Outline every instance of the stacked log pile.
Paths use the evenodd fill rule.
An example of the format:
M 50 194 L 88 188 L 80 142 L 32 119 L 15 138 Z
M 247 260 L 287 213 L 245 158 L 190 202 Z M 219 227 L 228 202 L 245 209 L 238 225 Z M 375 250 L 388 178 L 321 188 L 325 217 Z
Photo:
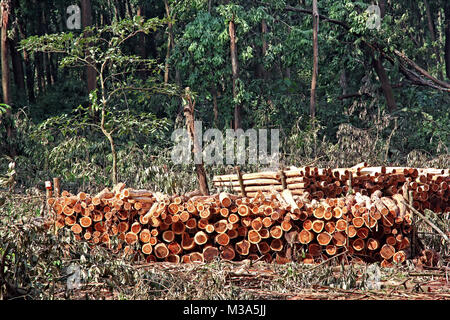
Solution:
M 213 180 L 214 186 L 222 190 L 228 190 L 252 197 L 256 196 L 258 191 L 268 193 L 273 188 L 278 191 L 286 189 L 291 190 L 292 194 L 297 195 L 308 193 L 311 199 L 336 198 L 347 194 L 349 190 L 370 196 L 379 189 L 384 196 L 393 196 L 399 193 L 408 199 L 409 192 L 412 192 L 412 205 L 419 211 L 429 209 L 437 213 L 450 211 L 449 202 L 448 203 L 450 178 L 448 169 L 424 169 L 397 167 L 366 167 L 362 165 L 355 168 L 343 169 L 325 169 L 309 167 L 297 168 L 275 172 L 265 172 L 241 174 L 241 182 L 238 174 L 215 176 Z
M 145 190 L 133 190 L 120 183 L 111 190 L 106 189 L 93 196 L 81 192 L 75 195 L 65 191 L 58 197 L 52 197 L 47 200 L 54 218 L 53 222 L 56 229 L 69 228 L 78 240 L 87 241 L 91 246 L 99 245 L 107 247 L 113 251 L 144 258 L 149 262 L 155 261 L 184 262 L 204 262 L 219 257 L 226 260 L 257 259 L 282 263 L 294 260 L 312 263 L 325 260 L 335 256 L 340 259 L 351 257 L 358 261 L 380 261 L 384 267 L 395 263 L 402 263 L 406 258 L 410 242 L 411 224 L 411 214 L 404 204 L 404 197 L 399 194 L 385 196 L 381 190 L 373 191 L 370 196 L 357 192 L 344 197 L 313 198 L 306 190 L 302 195 L 294 195 L 290 189 L 278 192 L 274 189 L 264 193 L 259 189 L 253 197 L 238 196 L 223 192 L 210 196 L 169 196 Z

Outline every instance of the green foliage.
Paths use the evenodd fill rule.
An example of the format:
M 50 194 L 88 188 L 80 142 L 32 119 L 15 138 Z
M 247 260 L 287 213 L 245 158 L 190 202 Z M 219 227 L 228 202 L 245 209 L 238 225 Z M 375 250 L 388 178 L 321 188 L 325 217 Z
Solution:
M 113 137 L 118 159 L 118 176 L 135 185 L 148 184 L 159 190 L 170 192 L 188 191 L 196 186 L 192 165 L 172 166 L 170 158 L 171 142 L 169 138 L 171 130 L 184 125 L 179 95 L 180 89 L 189 86 L 195 95 L 195 119 L 203 121 L 203 127 L 230 128 L 235 104 L 243 105 L 243 128 L 277 128 L 281 130 L 281 151 L 286 165 L 301 165 L 305 163 L 328 166 L 345 166 L 369 159 L 375 164 L 437 164 L 448 167 L 449 127 L 448 94 L 428 87 L 419 87 L 409 81 L 401 71 L 399 60 L 382 62 L 394 90 L 397 110 L 389 114 L 378 77 L 372 66 L 372 55 L 364 43 L 376 44 L 388 55 L 396 48 L 437 78 L 445 71 L 443 60 L 444 39 L 438 36 L 433 43 L 429 32 L 424 4 L 402 1 L 388 4 L 379 29 L 369 27 L 368 1 L 319 1 L 320 14 L 345 24 L 350 30 L 327 19 L 319 20 L 319 69 L 316 120 L 313 126 L 309 118 L 310 88 L 312 65 L 312 34 L 311 1 L 214 1 L 168 1 L 172 30 L 168 28 L 164 4 L 160 1 L 130 1 L 131 7 L 127 8 L 104 1 L 93 2 L 94 16 L 99 17 L 90 28 L 69 32 L 58 24 L 57 15 L 65 16 L 64 2 L 53 0 L 42 6 L 50 10 L 48 32 L 28 32 L 29 38 L 21 41 L 19 47 L 30 53 L 32 67 L 40 65 L 37 52 L 48 52 L 59 64 L 56 82 L 39 89 L 35 102 L 20 112 L 18 100 L 12 104 L 13 118 L 2 118 L 3 124 L 12 123 L 17 131 L 15 137 L 5 138 L 0 147 L 6 154 L 9 145 L 17 145 L 17 182 L 32 185 L 50 175 L 61 175 L 76 187 L 91 180 L 97 180 L 90 187 L 109 183 L 112 155 L 110 143 L 102 131 L 102 114 L 104 110 L 103 129 Z M 239 68 L 237 96 L 233 97 L 228 22 L 235 21 Z M 39 29 L 35 12 L 20 1 L 15 14 L 24 21 L 25 30 Z M 443 34 L 444 1 L 430 2 L 437 35 Z M 89 64 L 97 69 L 97 91 L 86 92 L 83 69 Z M 215 166 L 208 168 L 208 174 L 224 173 L 231 168 Z M 165 61 L 169 69 L 169 85 L 162 84 Z M 166 60 L 169 30 L 174 40 Z M 147 20 L 135 15 L 138 5 L 142 8 Z M 441 51 L 441 63 L 436 63 L 435 46 Z M 286 11 L 286 6 L 301 8 L 304 12 Z M 6 137 L 6 127 L 0 125 L 0 134 Z M 215 101 L 218 112 L 217 122 L 213 111 Z M 146 48 L 146 56 L 141 56 L 141 46 Z M 262 22 L 267 25 L 267 32 L 262 32 Z M 382 58 L 377 50 L 373 57 Z M 2 105 L 0 113 L 7 111 Z

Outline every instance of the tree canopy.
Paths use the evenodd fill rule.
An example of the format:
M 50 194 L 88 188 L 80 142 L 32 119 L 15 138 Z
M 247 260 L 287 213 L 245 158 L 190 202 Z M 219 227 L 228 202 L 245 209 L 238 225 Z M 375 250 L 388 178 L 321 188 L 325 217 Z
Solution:
M 78 184 L 95 175 L 96 183 L 102 184 L 126 178 L 157 184 L 165 191 L 189 187 L 176 185 L 192 173 L 191 166 L 172 165 L 168 156 L 172 146 L 169 133 L 184 124 L 182 93 L 189 86 L 195 98 L 195 118 L 202 121 L 205 128 L 280 129 L 282 161 L 286 165 L 315 164 L 325 166 L 344 166 L 363 161 L 379 164 L 449 166 L 450 96 L 450 4 L 447 0 L 317 1 L 317 11 L 312 0 L 243 1 L 183 0 L 119 0 L 45 1 L 2 0 L 2 92 L 0 153 L 16 158 L 18 180 L 27 183 L 26 174 L 32 172 L 36 183 L 46 176 L 59 175 Z M 69 29 L 77 11 L 67 10 L 74 4 L 80 7 L 81 29 Z M 222 167 L 207 168 L 210 173 L 227 171 Z M 317 37 L 314 36 L 313 16 L 317 17 Z M 2 161 L 0 171 L 6 171 L 7 161 Z M 181 173 L 169 178 L 169 170 Z

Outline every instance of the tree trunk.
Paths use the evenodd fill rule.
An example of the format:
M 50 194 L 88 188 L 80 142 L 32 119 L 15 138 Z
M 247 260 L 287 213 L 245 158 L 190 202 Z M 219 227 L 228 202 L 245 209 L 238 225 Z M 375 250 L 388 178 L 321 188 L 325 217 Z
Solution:
M 2 83 L 3 103 L 10 105 L 11 102 L 10 91 L 10 80 L 9 57 L 9 43 L 7 35 L 8 30 L 9 26 L 9 17 L 11 8 L 10 6 L 11 2 L 3 0 L 1 3 L 1 16 L 2 20 L 1 37 L 1 61 L 2 79 Z
M 143 58 L 146 58 L 146 38 L 144 34 L 142 33 L 141 32 L 138 36 L 138 40 L 139 44 L 138 48 L 137 48 L 139 56 Z M 140 4 L 137 9 L 137 16 L 142 17 L 144 20 L 145 18 L 145 14 L 144 10 L 143 5 Z
M 9 28 L 10 19 L 10 15 L 13 11 L 12 4 L 10 0 L 2 0 L 1 3 L 1 25 L 0 38 L 1 46 L 0 44 L 1 60 L 2 81 L 3 103 L 9 105 L 12 103 L 10 94 L 10 80 L 9 57 L 9 43 L 7 35 L 7 32 Z M 9 141 L 14 137 L 15 133 L 10 121 L 1 121 L 4 123 L 6 131 L 6 136 Z M 8 146 L 10 157 L 16 157 L 16 150 L 13 144 L 8 142 Z M 6 112 L 6 117 L 11 119 L 12 112 L 9 107 Z
M 185 103 L 183 111 L 186 119 L 186 124 L 188 132 L 189 132 L 190 138 L 193 143 L 194 159 L 197 154 L 201 154 L 202 150 L 198 144 L 198 139 L 202 139 L 202 137 L 196 137 L 195 129 L 194 124 L 194 114 L 195 108 L 189 88 L 185 88 L 185 94 L 183 98 Z M 204 168 L 203 159 L 201 159 L 200 163 L 195 162 L 195 168 L 199 184 L 199 188 L 202 195 L 209 195 L 209 192 L 207 180 L 206 173 Z
M 217 91 L 215 87 L 216 86 L 214 86 L 211 93 L 212 93 L 213 100 L 213 104 L 214 120 L 214 124 L 217 129 L 219 124 L 218 121 L 218 112 L 217 95 Z
M 316 90 L 318 74 L 318 33 L 319 15 L 318 11 L 317 0 L 313 0 L 313 68 L 311 84 L 310 108 L 311 119 L 315 120 L 316 106 Z
M 36 78 L 38 86 L 38 94 L 41 95 L 45 90 L 45 79 L 43 65 L 43 55 L 45 55 L 41 52 L 36 52 L 34 53 L 34 57 L 36 72 Z M 39 22 L 41 18 L 43 9 L 42 6 L 42 2 L 39 2 L 35 0 L 33 0 L 33 4 L 35 8 L 36 7 L 38 11 L 37 15 L 38 17 L 37 22 L 37 26 L 35 26 L 39 36 L 43 36 L 43 28 L 42 23 Z
M 443 77 L 442 72 L 440 67 L 441 63 L 439 48 L 437 44 L 434 44 L 436 42 L 436 38 L 434 22 L 432 16 L 432 15 L 428 1 L 429 0 L 424 0 L 424 2 L 426 10 L 427 19 L 428 23 L 428 27 L 433 45 L 432 46 L 434 50 L 436 57 L 436 64 L 438 68 L 438 77 L 443 80 Z
M 10 41 L 10 49 L 9 47 L 11 54 L 12 66 L 14 77 L 14 82 L 20 94 L 25 92 L 25 82 L 24 71 L 22 62 L 22 58 L 19 52 L 17 52 L 17 39 L 12 40 L 14 41 Z
M 445 34 L 445 50 L 444 55 L 445 63 L 446 75 L 449 80 L 450 78 L 450 3 L 449 1 L 445 1 L 444 10 L 445 18 L 444 22 Z
M 268 30 L 266 21 L 264 20 L 262 20 L 261 24 L 262 42 L 262 60 L 264 60 L 264 58 L 267 52 L 268 46 L 266 39 L 266 35 Z M 264 64 L 262 64 L 261 67 L 262 77 L 263 75 L 264 80 L 267 80 L 267 72 L 264 67 Z
M 382 64 L 382 58 L 378 59 L 376 59 L 374 55 L 373 58 L 373 66 L 377 74 L 381 84 L 382 90 L 386 100 L 387 106 L 388 111 L 391 112 L 395 110 L 397 108 L 392 88 L 390 84 L 389 79 L 384 68 Z
M 112 155 L 112 182 L 115 186 L 118 182 L 117 159 L 117 153 L 115 149 L 115 143 L 111 132 L 108 132 L 105 127 L 107 102 L 106 97 L 106 90 L 105 83 L 103 77 L 103 69 L 100 73 L 100 79 L 102 99 L 102 109 L 101 114 L 100 127 L 102 132 L 109 141 Z
M 379 0 L 378 3 L 380 9 L 380 13 L 381 17 L 384 17 L 386 9 L 386 5 L 385 0 Z
M 168 35 L 167 46 L 165 63 L 164 82 L 166 84 L 168 84 L 169 78 L 169 67 L 170 69 L 169 62 L 171 48 L 173 45 L 173 41 L 172 24 L 170 21 L 168 24 Z M 169 4 L 168 5 L 168 0 L 164 0 L 165 8 L 167 17 L 170 19 L 171 18 Z
M 82 0 L 81 3 L 81 13 L 82 27 L 84 28 L 92 25 L 92 12 L 91 1 L 89 0 Z M 89 93 L 96 89 L 96 72 L 94 68 L 90 66 L 86 66 L 87 87 L 88 93 Z M 91 63 L 93 62 L 91 58 L 87 60 Z
M 25 50 L 23 50 L 23 57 L 25 65 L 26 83 L 27 88 L 28 102 L 31 103 L 35 103 L 34 84 L 34 68 L 30 60 L 29 53 Z M 23 29 L 22 25 L 18 22 L 18 29 L 21 39 L 25 39 L 27 37 L 24 30 Z
M 19 35 L 17 24 L 18 24 L 16 17 L 13 16 L 13 12 L 11 12 L 11 21 L 15 20 L 16 24 L 14 28 L 15 30 L 13 39 L 9 41 L 9 48 L 11 55 L 12 66 L 14 77 L 14 82 L 17 89 L 19 101 L 23 97 L 25 97 L 25 79 L 22 59 L 21 54 L 17 50 Z M 17 6 L 17 1 L 13 1 L 12 4 L 14 7 Z
M 125 9 L 123 0 L 116 0 L 115 3 L 114 7 L 117 8 L 117 13 L 119 20 L 121 20 L 125 18 Z
M 229 23 L 230 48 L 231 53 L 232 73 L 232 84 L 233 98 L 237 98 L 237 80 L 239 76 L 238 60 L 236 44 L 236 34 L 235 30 L 234 15 L 233 18 Z M 235 103 L 234 116 L 234 130 L 241 128 L 241 106 L 239 103 Z

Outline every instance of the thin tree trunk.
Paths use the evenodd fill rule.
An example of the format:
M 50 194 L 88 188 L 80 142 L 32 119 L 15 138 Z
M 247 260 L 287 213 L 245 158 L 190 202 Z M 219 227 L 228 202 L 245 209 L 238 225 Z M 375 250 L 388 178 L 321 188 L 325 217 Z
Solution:
M 214 86 L 211 93 L 212 93 L 213 100 L 213 104 L 214 120 L 214 124 L 217 129 L 218 127 L 218 114 L 219 114 L 218 110 L 217 95 L 217 91 L 215 86 Z
M 138 48 L 137 48 L 139 56 L 143 58 L 146 58 L 146 39 L 145 34 L 141 33 L 139 33 L 138 38 L 137 38 L 139 43 Z M 139 5 L 137 9 L 137 16 L 142 17 L 144 20 L 145 18 L 145 14 L 144 9 L 142 5 Z
M 29 53 L 25 50 L 23 50 L 23 58 L 25 66 L 26 82 L 28 101 L 30 103 L 35 103 L 34 82 L 34 68 L 30 60 Z M 21 39 L 25 39 L 27 37 L 24 30 L 22 26 L 19 22 L 17 25 L 18 26 L 18 30 Z
M 385 97 L 388 111 L 391 112 L 397 108 L 392 88 L 390 82 L 383 65 L 383 60 L 381 56 L 377 60 L 373 51 L 372 54 L 372 64 L 378 77 L 381 84 L 382 90 Z M 381 11 L 380 9 L 381 19 L 384 19 L 385 10 Z M 383 2 L 383 9 L 385 4 Z
M 385 0 L 379 0 L 378 3 L 380 9 L 380 13 L 381 17 L 384 17 L 386 9 L 386 5 Z
M 316 90 L 318 74 L 318 33 L 319 15 L 317 3 L 317 0 L 313 0 L 313 68 L 311 84 L 310 108 L 311 119 L 315 120 L 316 106 Z
M 201 154 L 202 150 L 198 144 L 198 139 L 201 139 L 201 137 L 196 137 L 195 129 L 194 124 L 194 115 L 195 107 L 189 88 L 186 88 L 185 91 L 184 100 L 185 104 L 183 109 L 186 120 L 186 124 L 190 138 L 193 143 L 194 159 L 197 154 Z M 199 184 L 199 188 L 202 195 L 209 195 L 209 191 L 205 169 L 204 168 L 203 159 L 201 159 L 200 163 L 195 162 L 195 167 L 198 180 Z
M 7 34 L 8 28 L 9 30 L 10 16 L 11 12 L 13 12 L 12 4 L 10 0 L 2 0 L 1 3 L 1 25 L 0 38 L 1 46 L 0 44 L 1 60 L 2 81 L 3 103 L 10 105 L 12 101 L 11 102 L 10 89 L 10 80 L 9 57 L 9 43 Z M 3 121 L 5 126 L 7 139 L 10 140 L 14 137 L 15 133 L 10 121 Z M 12 143 L 8 143 L 8 145 L 10 156 L 15 157 L 16 153 L 15 147 Z M 6 117 L 9 118 L 13 115 L 10 108 L 8 108 L 6 112 Z
M 115 3 L 115 7 L 117 8 L 117 12 L 119 20 L 124 19 L 125 15 L 125 10 L 123 0 L 116 0 Z
M 126 10 L 127 15 L 128 13 L 128 18 L 132 18 L 133 16 L 133 14 L 130 2 L 128 1 L 130 0 L 126 0 L 125 2 Z
M 168 24 L 168 35 L 167 46 L 165 62 L 164 83 L 168 85 L 169 77 L 169 68 L 170 70 L 169 61 L 171 48 L 173 44 L 172 23 L 170 21 Z M 171 17 L 170 12 L 170 8 L 168 2 L 168 0 L 164 0 L 165 8 L 167 17 L 170 19 Z
M 17 52 L 17 39 L 15 38 L 14 40 L 9 42 L 10 46 L 11 58 L 12 62 L 12 66 L 14 77 L 14 82 L 17 88 L 20 93 L 24 93 L 25 91 L 25 82 L 24 71 L 22 62 L 22 58 L 19 52 Z
M 40 52 L 35 52 L 34 54 L 34 58 L 36 71 L 36 75 L 38 87 L 39 95 L 41 95 L 45 90 L 45 79 L 43 65 L 43 57 L 44 53 Z M 38 12 L 37 16 L 39 17 L 36 28 L 39 36 L 43 36 L 43 28 L 42 23 L 39 22 L 43 11 L 42 4 L 44 3 L 33 0 L 33 4 L 35 8 L 37 8 Z
M 450 79 L 450 3 L 449 1 L 445 1 L 444 10 L 445 17 L 444 21 L 445 35 L 445 47 L 444 58 L 445 62 L 446 74 L 447 78 Z
M 1 1 L 1 16 L 2 20 L 1 37 L 1 63 L 2 79 L 2 83 L 3 103 L 7 104 L 11 104 L 10 89 L 10 80 L 9 57 L 9 43 L 7 33 L 9 26 L 9 18 L 11 7 L 10 8 L 11 1 Z
M 50 87 L 52 83 L 51 78 L 51 71 L 50 66 L 49 55 L 46 53 L 44 53 L 43 56 L 43 61 L 45 73 L 46 87 Z
M 395 110 L 397 108 L 392 88 L 390 84 L 390 82 L 385 70 L 382 64 L 381 56 L 380 59 L 376 59 L 374 55 L 373 56 L 373 66 L 377 74 L 381 84 L 382 90 L 386 100 L 388 111 L 391 112 Z
M 89 0 L 82 0 L 81 3 L 81 16 L 82 24 L 83 28 L 85 28 L 92 25 L 92 12 L 91 1 Z M 87 89 L 89 93 L 96 89 L 96 72 L 94 68 L 90 66 L 87 66 L 86 69 Z M 88 62 L 93 63 L 92 59 L 88 58 Z
M 340 78 L 340 85 L 342 89 L 342 96 L 346 96 L 348 92 L 348 82 L 346 69 L 344 68 L 341 73 Z
M 263 60 L 267 52 L 268 46 L 266 39 L 266 35 L 268 31 L 267 24 L 265 20 L 262 20 L 261 23 L 262 42 L 262 60 Z M 263 63 L 261 66 L 262 77 L 263 75 L 264 80 L 267 80 L 267 72 L 265 69 Z
M 112 156 L 112 182 L 115 186 L 118 182 L 117 159 L 117 153 L 115 149 L 115 143 L 112 134 L 106 130 L 105 126 L 107 101 L 106 98 L 106 89 L 103 77 L 103 70 L 101 70 L 100 75 L 100 79 L 102 99 L 102 104 L 101 119 L 100 126 L 101 130 L 105 136 L 109 140 Z
M 235 30 L 234 15 L 233 18 L 229 23 L 230 48 L 231 53 L 232 73 L 232 82 L 233 98 L 237 97 L 237 82 L 239 75 L 238 58 L 237 54 L 236 41 L 236 34 Z M 241 105 L 236 102 L 234 112 L 234 130 L 241 128 Z
M 426 10 L 427 19 L 428 23 L 428 27 L 433 44 L 433 48 L 435 53 L 436 59 L 436 64 L 438 68 L 438 76 L 440 79 L 444 79 L 443 78 L 442 72 L 440 67 L 441 61 L 440 55 L 439 48 L 437 44 L 435 44 L 436 40 L 435 28 L 433 19 L 428 0 L 424 0 L 424 2 Z
M 18 24 L 19 24 L 17 17 L 13 16 L 13 13 L 11 13 L 11 21 L 15 20 L 15 30 L 13 39 L 9 41 L 10 47 L 11 58 L 15 84 L 17 88 L 18 96 L 20 97 L 25 96 L 25 78 L 23 64 L 21 54 L 17 50 L 19 38 Z M 12 6 L 16 7 L 18 4 L 17 0 L 12 1 Z
M 58 71 L 57 62 L 58 64 L 57 58 L 53 55 L 49 55 L 49 60 L 51 72 L 51 76 L 52 84 L 56 83 L 58 79 Z M 56 64 L 55 62 L 56 59 Z

